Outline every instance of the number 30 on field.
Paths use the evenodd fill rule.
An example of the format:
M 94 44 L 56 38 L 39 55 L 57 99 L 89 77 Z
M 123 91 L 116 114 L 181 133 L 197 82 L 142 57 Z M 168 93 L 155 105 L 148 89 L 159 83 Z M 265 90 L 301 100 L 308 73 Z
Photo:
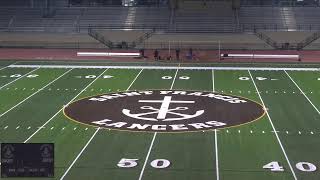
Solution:
M 314 164 L 307 162 L 299 162 L 296 164 L 296 168 L 301 171 L 306 172 L 313 172 L 317 170 L 317 168 Z M 280 172 L 284 171 L 283 165 L 282 167 L 279 163 L 280 162 L 274 161 L 271 162 L 263 166 L 264 169 L 268 169 L 272 171 L 273 172 Z
M 132 168 L 138 165 L 138 160 L 140 159 L 131 159 L 123 158 L 118 162 L 117 166 L 123 168 Z M 162 169 L 166 168 L 170 166 L 170 161 L 169 161 L 165 159 L 156 159 L 154 160 L 150 163 L 151 167 L 158 169 Z

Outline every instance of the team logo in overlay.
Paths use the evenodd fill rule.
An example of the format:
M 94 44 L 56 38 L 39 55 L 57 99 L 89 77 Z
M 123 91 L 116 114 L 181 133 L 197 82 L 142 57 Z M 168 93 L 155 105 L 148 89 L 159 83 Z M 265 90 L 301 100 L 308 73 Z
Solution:
M 94 126 L 111 129 L 137 131 L 166 132 L 199 131 L 210 130 L 240 125 L 251 122 L 258 119 L 264 115 L 265 111 L 262 105 L 248 99 L 231 95 L 227 95 L 213 92 L 191 91 L 170 90 L 146 90 L 142 91 L 130 91 L 92 96 L 73 102 L 64 108 L 64 114 L 69 118 L 78 122 Z

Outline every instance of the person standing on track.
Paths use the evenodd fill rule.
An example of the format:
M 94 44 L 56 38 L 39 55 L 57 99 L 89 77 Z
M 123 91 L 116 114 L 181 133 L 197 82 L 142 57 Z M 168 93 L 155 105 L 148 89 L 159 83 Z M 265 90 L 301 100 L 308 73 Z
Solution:
M 154 54 L 154 58 L 155 60 L 159 60 L 159 53 L 157 49 L 155 49 Z
M 179 61 L 180 59 L 180 49 L 176 49 L 176 60 Z

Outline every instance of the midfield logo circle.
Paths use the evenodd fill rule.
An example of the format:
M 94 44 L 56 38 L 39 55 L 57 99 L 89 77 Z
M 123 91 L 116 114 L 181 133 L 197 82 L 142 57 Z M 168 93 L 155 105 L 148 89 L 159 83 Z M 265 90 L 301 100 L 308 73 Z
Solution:
M 70 104 L 64 108 L 64 114 L 70 119 L 85 124 L 98 127 L 120 130 L 137 131 L 164 132 L 174 132 L 197 131 L 211 130 L 241 125 L 257 120 L 266 113 L 262 105 L 246 98 L 212 92 L 194 91 L 168 90 L 145 90 L 143 91 L 130 91 L 115 93 L 98 95 L 81 99 Z

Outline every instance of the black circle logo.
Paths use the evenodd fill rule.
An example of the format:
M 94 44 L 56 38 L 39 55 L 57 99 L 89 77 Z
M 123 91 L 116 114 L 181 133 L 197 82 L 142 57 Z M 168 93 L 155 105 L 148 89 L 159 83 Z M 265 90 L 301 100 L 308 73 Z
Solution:
M 145 90 L 143 91 L 130 91 L 115 93 L 98 95 L 81 99 L 70 104 L 64 108 L 64 113 L 68 118 L 78 122 L 93 126 L 111 129 L 134 131 L 167 132 L 204 131 L 235 126 L 245 124 L 257 120 L 265 114 L 265 110 L 261 104 L 245 98 L 231 95 L 222 94 L 214 92 L 191 91 L 171 90 Z

